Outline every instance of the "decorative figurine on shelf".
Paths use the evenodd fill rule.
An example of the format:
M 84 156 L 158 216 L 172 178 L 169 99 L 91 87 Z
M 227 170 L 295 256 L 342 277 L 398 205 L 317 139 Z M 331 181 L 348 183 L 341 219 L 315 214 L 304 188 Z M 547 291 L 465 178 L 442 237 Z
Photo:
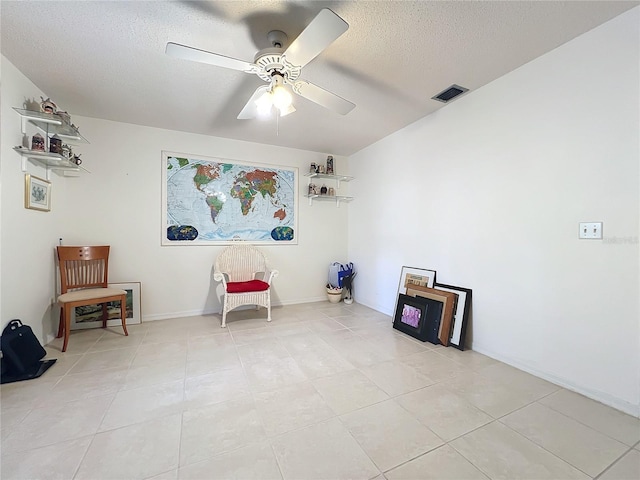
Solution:
M 314 161 L 310 164 L 310 168 L 309 173 L 312 173 L 310 174 L 316 173 L 316 169 L 317 167 Z
M 326 186 L 327 185 L 323 185 L 320 190 L 320 194 L 323 195 L 327 195 L 328 190 Z
M 335 189 L 331 187 L 329 187 L 328 190 L 328 195 L 331 196 L 335 196 Z
M 79 166 L 80 164 L 81 166 L 82 161 L 79 154 L 78 155 L 74 154 L 72 159 L 70 161 L 75 164 Z
M 45 151 L 45 139 L 38 133 L 36 133 L 32 138 L 31 150 L 40 151 Z
M 50 142 L 49 140 L 50 145 L 49 149 L 50 153 L 61 154 L 63 153 L 62 144 L 62 140 L 56 135 L 50 138 Z
M 308 187 L 308 193 L 309 195 L 313 195 L 316 194 L 316 188 L 314 184 L 312 182 Z
M 40 108 L 43 113 L 55 114 L 57 110 L 57 107 L 55 103 L 49 98 L 45 99 L 41 96 L 42 103 L 41 101 L 40 106 Z
M 325 172 L 325 166 L 323 165 L 319 165 L 317 171 L 317 173 L 322 174 L 326 173 Z
M 69 113 L 65 111 L 59 111 L 55 114 L 58 116 L 59 116 L 63 123 L 64 124 L 70 125 L 71 124 L 70 117 Z
M 329 175 L 334 175 L 334 171 L 333 156 L 328 156 L 326 162 L 326 173 Z
M 62 150 L 61 155 L 67 160 L 71 161 L 73 158 L 73 154 L 72 150 L 70 146 L 66 144 L 62 144 Z

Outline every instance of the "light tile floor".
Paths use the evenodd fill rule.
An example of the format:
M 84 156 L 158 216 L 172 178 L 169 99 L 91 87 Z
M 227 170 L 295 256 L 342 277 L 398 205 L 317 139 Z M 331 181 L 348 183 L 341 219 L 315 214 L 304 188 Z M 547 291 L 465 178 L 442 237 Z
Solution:
M 131 325 L 126 338 L 120 328 L 73 331 L 67 353 L 60 353 L 60 339 L 47 347 L 49 356 L 59 360 L 41 379 L 1 386 L 1 479 L 13 479 L 286 479 L 369 479 L 384 480 L 443 479 L 640 479 L 640 420 L 627 415 L 477 353 L 421 343 L 391 328 L 391 318 L 360 305 L 316 303 L 274 309 L 272 323 L 264 321 L 264 309 L 230 312 L 226 329 L 221 329 L 219 315 L 184 318 Z

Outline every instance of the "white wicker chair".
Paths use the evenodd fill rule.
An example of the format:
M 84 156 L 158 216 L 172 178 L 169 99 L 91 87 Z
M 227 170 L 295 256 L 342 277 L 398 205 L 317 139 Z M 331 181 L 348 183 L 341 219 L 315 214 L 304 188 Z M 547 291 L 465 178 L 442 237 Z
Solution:
M 214 280 L 222 282 L 224 290 L 222 301 L 222 328 L 226 327 L 226 316 L 228 312 L 238 307 L 246 305 L 254 305 L 258 308 L 261 306 L 267 308 L 267 321 L 271 321 L 271 314 L 270 291 L 272 281 L 278 274 L 278 270 L 268 270 L 265 257 L 261 252 L 251 245 L 243 243 L 230 245 L 223 250 L 215 260 L 214 269 Z

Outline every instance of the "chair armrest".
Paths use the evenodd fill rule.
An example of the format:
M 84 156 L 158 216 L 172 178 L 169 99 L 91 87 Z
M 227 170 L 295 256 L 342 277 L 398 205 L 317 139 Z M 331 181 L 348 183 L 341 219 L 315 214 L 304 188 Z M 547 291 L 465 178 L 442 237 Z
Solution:
M 279 275 L 279 271 L 277 270 L 271 270 L 269 273 L 268 280 L 266 280 L 269 285 L 271 285 L 273 279 L 274 279 Z
M 225 289 L 226 291 L 227 281 L 226 275 L 221 272 L 214 272 L 214 273 L 213 277 L 215 281 L 222 282 Z

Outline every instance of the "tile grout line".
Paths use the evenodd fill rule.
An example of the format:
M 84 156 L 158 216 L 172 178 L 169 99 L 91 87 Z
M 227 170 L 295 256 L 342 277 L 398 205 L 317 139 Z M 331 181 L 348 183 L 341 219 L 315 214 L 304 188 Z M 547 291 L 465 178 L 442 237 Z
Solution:
M 586 472 L 581 468 L 560 457 L 559 455 L 549 450 L 534 440 L 529 438 L 522 433 L 516 430 L 507 424 L 499 420 L 495 420 L 499 423 L 518 435 L 539 448 L 543 450 L 562 462 L 570 466 L 574 469 L 586 475 L 590 478 L 595 478 L 592 475 Z
M 585 423 L 579 419 L 573 417 L 557 409 L 553 406 L 542 403 L 541 405 L 551 409 L 555 412 L 560 414 L 596 432 L 628 447 L 630 445 L 625 442 L 619 439 L 613 437 L 607 433 L 599 430 L 592 426 Z M 570 390 L 560 387 L 558 390 L 540 399 L 545 398 L 553 395 L 563 390 L 573 393 L 575 393 Z M 611 409 L 617 412 L 618 411 L 606 405 L 600 404 L 603 406 Z M 587 397 L 584 398 L 599 403 Z M 631 417 L 635 420 L 639 420 L 635 417 Z M 633 443 L 631 449 L 635 448 Z M 635 445 L 640 444 L 639 440 Z
M 606 467 L 606 468 L 593 478 L 596 480 L 598 479 L 608 471 L 615 465 L 625 456 L 630 452 L 634 450 L 634 447 L 631 447 L 627 450 L 615 460 Z

